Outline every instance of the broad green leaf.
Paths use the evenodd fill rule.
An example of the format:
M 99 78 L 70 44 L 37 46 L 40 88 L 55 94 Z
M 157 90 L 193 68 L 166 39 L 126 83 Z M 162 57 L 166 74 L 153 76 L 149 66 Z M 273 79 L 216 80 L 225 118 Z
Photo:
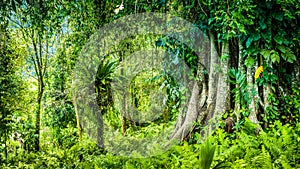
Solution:
M 260 20 L 259 23 L 261 29 L 264 30 L 266 27 L 266 25 L 264 21 L 262 20 Z
M 230 56 L 227 54 L 223 54 L 222 56 L 221 54 L 220 61 L 222 61 L 228 59 L 229 59 Z
M 282 21 L 283 19 L 283 14 L 281 13 L 277 12 L 274 14 L 274 18 L 277 20 Z
M 267 43 L 270 43 L 271 39 L 271 32 L 269 31 L 265 33 L 262 33 L 262 37 L 266 40 Z
M 290 51 L 289 51 L 285 54 L 286 56 L 286 60 L 291 63 L 294 63 L 292 62 L 296 61 L 296 56 Z
M 275 42 L 281 45 L 283 42 L 283 38 L 281 36 L 277 35 L 274 37 Z
M 287 50 L 286 47 L 285 47 L 281 45 L 277 46 L 277 47 L 282 53 L 286 53 Z
M 259 33 L 255 33 L 253 36 L 253 41 L 256 41 L 260 39 L 261 37 Z
M 248 49 L 251 44 L 253 40 L 252 37 L 249 37 L 246 42 L 246 46 Z
M 254 58 L 253 58 L 249 56 L 248 56 L 245 61 L 245 64 L 248 68 L 253 66 L 255 62 Z
M 264 49 L 259 53 L 262 54 L 265 59 L 267 59 L 270 55 L 270 50 L 266 49 Z
M 296 60 L 296 56 L 295 56 L 290 48 L 283 46 L 277 46 L 277 50 L 278 48 L 282 53 L 282 55 L 281 55 L 283 59 L 291 63 L 292 63 Z
M 280 58 L 278 52 L 276 51 L 272 51 L 271 58 L 272 63 L 276 63 L 275 62 L 279 63 L 280 62 Z
M 214 18 L 209 18 L 208 21 L 208 25 L 209 25 L 216 19 Z

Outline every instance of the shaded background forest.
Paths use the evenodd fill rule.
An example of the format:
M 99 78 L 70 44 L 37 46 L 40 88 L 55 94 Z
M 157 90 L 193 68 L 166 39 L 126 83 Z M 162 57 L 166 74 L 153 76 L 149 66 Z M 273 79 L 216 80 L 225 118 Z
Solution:
M 300 34 L 300 4 L 298 0 L 267 0 L 262 2 L 253 0 L 234 0 L 230 1 L 196 0 L 181 1 L 177 0 L 95 1 L 91 0 L 79 1 L 59 0 L 55 1 L 9 0 L 1 0 L 0 5 L 0 94 L 0 163 L 3 168 L 146 168 L 210 168 L 226 167 L 231 168 L 300 168 L 300 151 L 298 145 L 300 141 L 300 62 L 299 58 Z M 176 126 L 170 139 L 180 139 L 180 143 L 160 155 L 147 158 L 131 158 L 112 154 L 103 147 L 101 140 L 91 140 L 86 134 L 79 117 L 76 96 L 72 89 L 75 63 L 82 49 L 92 35 L 104 25 L 125 16 L 143 12 L 154 12 L 167 13 L 187 20 L 204 32 L 210 41 L 207 59 L 203 59 L 192 50 L 172 39 L 161 36 L 147 35 L 148 41 L 144 40 L 142 36 L 131 37 L 112 47 L 113 52 L 99 65 L 95 82 L 97 103 L 105 120 L 124 135 L 132 136 L 138 139 L 153 135 L 167 125 Z M 146 110 L 150 105 L 146 88 L 154 90 L 165 88 L 167 95 L 167 105 L 162 116 L 152 123 L 143 124 L 134 122 L 114 109 L 111 93 L 111 78 L 118 64 L 134 51 L 149 47 L 149 43 L 175 53 L 190 66 L 196 82 L 192 84 L 190 97 L 187 101 L 186 111 L 179 113 L 177 102 L 182 98 L 174 80 L 155 71 L 143 73 L 135 78 L 131 91 L 135 106 L 140 110 Z M 205 134 L 209 134 L 207 140 L 203 139 Z M 210 132 L 203 133 L 204 129 Z M 101 127 L 97 129 L 101 133 Z

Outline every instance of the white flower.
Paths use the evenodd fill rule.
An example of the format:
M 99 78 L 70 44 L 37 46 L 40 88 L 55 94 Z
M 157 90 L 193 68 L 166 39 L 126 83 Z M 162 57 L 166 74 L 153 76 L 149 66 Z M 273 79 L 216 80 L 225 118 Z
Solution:
M 114 11 L 117 15 L 121 9 L 122 11 L 124 8 L 123 2 L 119 5 L 117 5 L 115 10 Z
M 119 7 L 120 10 L 123 10 L 124 8 L 123 1 Z
M 117 8 L 113 11 L 117 14 L 119 13 L 119 8 Z

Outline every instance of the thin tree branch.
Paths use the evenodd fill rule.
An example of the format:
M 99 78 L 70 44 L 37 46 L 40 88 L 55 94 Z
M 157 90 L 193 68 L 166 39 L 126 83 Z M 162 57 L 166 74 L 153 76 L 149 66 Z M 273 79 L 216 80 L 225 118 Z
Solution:
M 40 74 L 38 67 L 39 68 L 40 68 L 40 64 L 38 60 L 39 57 L 38 56 L 37 46 L 35 41 L 34 38 L 35 40 L 34 30 L 32 36 L 32 41 L 34 49 L 34 56 L 31 56 L 32 60 L 34 64 L 35 70 L 37 74 L 39 80 Z M 34 57 L 35 55 L 35 59 Z
M 199 0 L 198 1 L 198 3 L 201 10 L 205 15 L 205 16 L 209 16 L 207 14 L 203 9 L 199 1 Z
M 41 36 L 42 35 L 38 34 L 38 39 L 39 51 L 39 55 L 38 60 L 40 64 L 40 65 L 39 69 L 41 78 L 43 78 L 44 74 L 43 69 L 44 64 L 43 66 L 43 61 L 42 46 Z
M 44 74 L 45 74 L 47 67 L 48 62 L 48 58 L 49 50 L 48 52 L 49 49 L 49 45 L 48 38 L 46 38 L 46 50 L 45 54 L 46 52 L 45 56 L 44 67 L 44 71 L 43 69 Z

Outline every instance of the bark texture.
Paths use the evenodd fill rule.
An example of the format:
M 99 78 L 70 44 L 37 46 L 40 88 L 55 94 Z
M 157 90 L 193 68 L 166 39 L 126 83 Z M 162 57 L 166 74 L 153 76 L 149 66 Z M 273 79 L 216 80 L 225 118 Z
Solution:
M 230 59 L 226 57 L 229 57 L 229 43 L 225 42 L 224 44 L 223 42 L 222 55 L 223 58 L 220 62 L 220 70 L 218 74 L 219 75 L 217 92 L 215 113 L 215 117 L 219 117 L 224 113 L 230 109 L 230 90 L 228 78 L 229 60 Z
M 217 51 L 217 45 L 214 34 L 210 32 L 210 48 L 209 57 L 204 60 L 204 58 L 198 55 L 198 65 L 197 76 L 198 80 L 193 85 L 190 99 L 187 106 L 187 110 L 186 114 L 182 113 L 178 117 L 174 132 L 170 139 L 171 140 L 176 139 L 181 140 L 186 139 L 189 134 L 193 129 L 194 123 L 198 121 L 203 125 L 208 127 L 208 133 L 203 134 L 207 134 L 211 132 L 214 127 L 213 121 L 218 119 L 230 106 L 228 99 L 230 98 L 230 90 L 229 83 L 227 78 L 227 74 L 229 67 L 229 62 L 227 58 L 223 62 L 219 62 L 220 55 Z M 223 53 L 221 54 L 228 55 L 229 53 L 229 47 L 226 43 L 223 48 Z M 208 80 L 204 74 L 205 69 L 208 74 Z M 208 122 L 212 120 L 212 123 Z

